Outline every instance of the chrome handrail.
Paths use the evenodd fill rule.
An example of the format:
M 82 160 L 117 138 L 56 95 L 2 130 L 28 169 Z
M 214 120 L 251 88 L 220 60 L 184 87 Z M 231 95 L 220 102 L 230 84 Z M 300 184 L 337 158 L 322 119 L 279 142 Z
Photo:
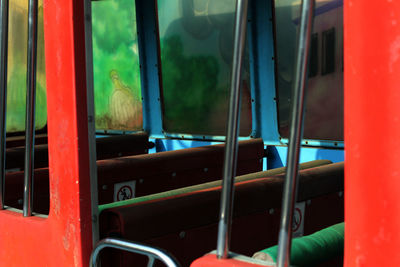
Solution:
M 155 258 L 161 261 L 169 267 L 180 267 L 180 264 L 171 256 L 166 252 L 160 249 L 145 245 L 121 239 L 115 238 L 106 238 L 98 242 L 91 255 L 90 260 L 90 264 L 89 266 L 93 267 L 97 267 L 98 265 L 97 263 L 100 251 L 105 248 L 108 247 L 135 253 L 147 256 L 149 258 L 148 267 L 154 266 Z
M 226 137 L 223 176 L 223 182 L 221 196 L 221 200 L 220 215 L 218 229 L 217 254 L 217 258 L 227 258 L 229 251 L 230 230 L 232 218 L 234 188 L 234 179 L 236 171 L 236 166 L 238 145 L 239 127 L 240 123 L 239 119 L 240 111 L 240 90 L 243 53 L 245 45 L 246 35 L 248 0 L 237 0 L 236 7 L 234 42 L 232 65 L 230 96 L 227 131 Z
M 297 185 L 298 167 L 301 141 L 303 134 L 305 102 L 306 96 L 307 70 L 309 58 L 309 52 L 311 40 L 314 5 L 314 0 L 302 0 L 301 9 L 301 16 L 297 55 L 295 69 L 294 85 L 293 89 L 290 130 L 287 161 L 287 168 L 283 192 L 281 219 L 278 248 L 277 263 L 278 267 L 290 266 L 290 254 L 292 231 L 292 224 L 294 204 L 297 197 Z
M 6 130 L 6 118 L 7 96 L 7 70 L 8 64 L 7 60 L 8 56 L 8 26 L 9 4 L 9 0 L 1 0 L 1 5 L 0 9 L 1 17 L 1 24 L 0 59 L 0 102 L 1 106 L 0 111 L 0 172 L 0 209 L 4 209 L 4 194 L 5 174 L 5 170 Z
M 25 151 L 24 193 L 23 206 L 23 216 L 31 216 L 33 208 L 32 206 L 33 202 L 33 182 L 34 160 L 34 150 L 35 128 L 35 117 L 36 83 L 37 46 L 37 33 L 38 11 L 38 0 L 29 0 L 28 19 L 28 40 L 27 63 L 27 83 L 26 106 Z

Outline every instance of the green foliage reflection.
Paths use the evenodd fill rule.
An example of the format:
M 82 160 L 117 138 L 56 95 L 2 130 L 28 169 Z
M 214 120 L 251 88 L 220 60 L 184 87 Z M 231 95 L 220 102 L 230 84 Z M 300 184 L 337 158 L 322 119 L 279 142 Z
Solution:
M 95 100 L 96 128 L 101 129 L 138 130 L 142 128 L 142 114 L 140 77 L 139 60 L 137 44 L 136 22 L 135 15 L 135 3 L 131 0 L 115 0 L 111 1 L 101 1 L 92 3 L 93 45 L 93 57 Z
M 191 132 L 202 133 L 209 127 L 205 126 L 209 121 L 209 117 L 215 102 L 219 102 L 226 97 L 226 90 L 218 90 L 217 86 L 219 70 L 219 66 L 216 58 L 212 56 L 185 56 L 183 53 L 183 47 L 182 42 L 179 36 L 172 36 L 163 40 L 161 49 L 162 63 L 163 90 L 165 123 L 169 131 L 176 132 L 184 132 L 190 128 Z
M 28 2 L 21 0 L 10 1 L 9 10 L 9 28 L 8 51 L 7 100 L 6 128 L 7 132 L 20 132 L 25 130 L 26 88 L 27 57 L 28 11 Z M 46 96 L 45 66 L 44 53 L 43 14 L 42 1 L 39 1 L 38 20 L 38 38 L 37 61 L 36 106 L 36 129 L 41 129 L 46 125 L 47 119 Z

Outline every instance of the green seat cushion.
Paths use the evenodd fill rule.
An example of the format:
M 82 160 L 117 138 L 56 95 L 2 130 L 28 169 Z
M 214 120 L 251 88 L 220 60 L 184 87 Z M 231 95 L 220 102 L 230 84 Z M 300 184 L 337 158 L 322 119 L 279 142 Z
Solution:
M 291 256 L 291 264 L 298 266 L 315 266 L 329 260 L 337 257 L 343 255 L 344 245 L 344 222 L 329 227 L 309 235 L 292 239 Z M 278 246 L 274 246 L 261 251 L 260 252 L 268 254 L 276 263 L 278 250 Z

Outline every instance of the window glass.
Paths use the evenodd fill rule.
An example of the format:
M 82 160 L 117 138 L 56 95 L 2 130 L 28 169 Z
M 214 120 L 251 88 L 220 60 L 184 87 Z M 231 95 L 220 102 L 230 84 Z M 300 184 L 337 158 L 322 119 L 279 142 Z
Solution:
M 233 43 L 235 0 L 158 0 L 158 11 L 161 59 L 163 114 L 163 126 L 165 131 L 172 133 L 204 134 L 213 135 L 225 135 L 225 131 L 227 116 Z M 242 76 L 241 135 L 246 136 L 250 135 L 251 129 L 251 104 L 248 57 L 248 50 L 245 54 L 245 61 Z
M 342 67 L 343 57 L 343 0 L 316 0 L 315 16 L 314 21 L 310 63 L 304 131 L 304 138 L 322 140 L 343 140 L 343 71 Z M 287 138 L 289 134 L 290 101 L 293 84 L 296 46 L 298 31 L 301 1 L 295 0 L 275 0 L 276 31 L 277 77 L 279 128 L 281 136 Z
M 92 1 L 93 68 L 94 78 L 96 128 L 106 130 L 142 130 L 142 113 L 141 90 L 138 46 L 136 24 L 135 4 L 134 0 L 109 0 L 105 1 Z
M 335 41 L 335 28 L 330 28 L 332 29 L 323 32 L 322 35 L 323 39 L 322 40 L 322 68 L 321 72 L 324 76 L 326 74 L 333 73 L 335 70 L 335 45 L 334 47 Z
M 8 66 L 7 89 L 7 101 L 6 128 L 7 132 L 20 132 L 25 130 L 26 91 L 27 53 L 28 17 L 28 1 L 22 0 L 14 0 L 9 2 L 9 24 L 8 47 Z M 43 1 L 39 1 L 38 14 L 38 38 L 37 61 L 36 105 L 36 129 L 41 129 L 46 125 L 47 119 L 46 96 L 45 64 L 44 51 L 43 10 Z
M 318 73 L 318 60 L 319 62 L 318 53 L 318 33 L 314 33 L 311 37 L 311 47 L 309 63 L 309 69 L 308 71 L 309 77 L 313 77 L 317 75 Z

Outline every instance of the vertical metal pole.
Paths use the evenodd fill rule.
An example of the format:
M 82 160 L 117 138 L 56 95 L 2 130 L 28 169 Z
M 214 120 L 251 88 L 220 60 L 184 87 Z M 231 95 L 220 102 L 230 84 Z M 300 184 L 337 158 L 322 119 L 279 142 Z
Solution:
M 217 253 L 217 258 L 227 258 L 229 251 L 230 232 L 232 216 L 234 187 L 234 179 L 236 171 L 236 166 L 238 145 L 240 105 L 240 95 L 241 73 L 242 62 L 246 36 L 247 15 L 248 1 L 246 0 L 238 0 L 236 6 L 234 41 L 231 82 L 227 132 L 226 137 L 226 144 L 224 162 L 223 180 L 221 200 L 220 216 L 218 230 Z
M 29 0 L 28 19 L 28 42 L 27 65 L 27 84 L 26 107 L 26 124 L 25 135 L 26 139 L 25 146 L 25 162 L 24 185 L 23 215 L 24 216 L 31 216 L 33 207 L 32 208 L 33 196 L 33 181 L 34 159 L 34 146 L 35 124 L 35 111 L 36 89 L 36 73 L 37 51 L 37 24 L 38 4 L 38 0 Z
M 8 24 L 9 0 L 1 0 L 0 12 L 1 14 L 1 26 L 0 61 L 0 106 L 1 104 L 0 113 L 0 209 L 4 209 L 4 197 L 5 175 L 5 169 L 6 131 L 6 118 L 7 96 L 7 77 L 8 55 Z
M 99 240 L 99 232 L 98 209 L 98 191 L 96 155 L 95 109 L 94 98 L 93 69 L 93 59 L 92 36 L 92 12 L 91 10 L 92 0 L 85 0 L 85 45 L 86 67 L 87 98 L 88 127 L 89 160 L 90 168 L 91 203 L 92 219 L 92 236 L 93 246 L 95 246 Z
M 307 79 L 307 68 L 309 57 L 309 51 L 311 39 L 314 4 L 314 0 L 302 0 L 300 28 L 298 40 L 298 46 L 295 70 L 295 75 L 292 102 L 290 133 L 287 161 L 287 169 L 283 192 L 281 223 L 279 235 L 277 262 L 277 267 L 288 267 L 290 264 L 290 254 L 292 230 L 292 221 L 294 205 L 297 195 L 297 187 L 298 165 L 300 150 L 300 146 L 303 133 L 303 127 L 305 103 L 305 90 Z
M 155 262 L 155 258 L 151 256 L 149 256 L 149 260 L 147 266 L 148 267 L 153 267 Z

